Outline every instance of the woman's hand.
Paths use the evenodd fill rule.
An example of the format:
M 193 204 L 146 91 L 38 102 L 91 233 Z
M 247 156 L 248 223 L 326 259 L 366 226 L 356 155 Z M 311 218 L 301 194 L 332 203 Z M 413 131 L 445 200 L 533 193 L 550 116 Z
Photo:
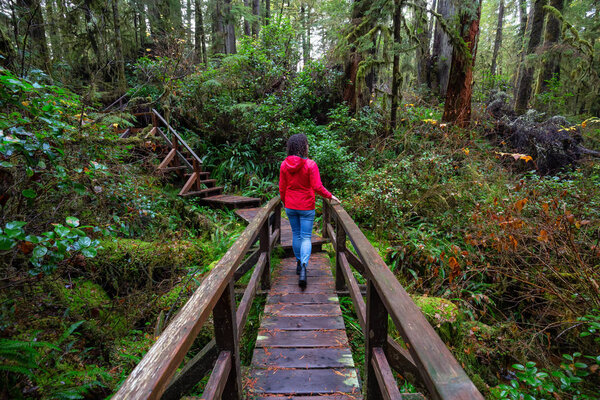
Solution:
M 333 194 L 331 198 L 333 204 L 337 203 L 341 203 L 339 199 L 335 196 Z

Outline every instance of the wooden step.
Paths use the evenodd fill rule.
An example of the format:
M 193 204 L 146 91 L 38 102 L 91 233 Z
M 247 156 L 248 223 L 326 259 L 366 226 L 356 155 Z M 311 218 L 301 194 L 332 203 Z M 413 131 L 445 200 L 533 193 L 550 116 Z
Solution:
M 210 205 L 231 208 L 236 208 L 238 209 L 252 207 L 256 207 L 260 205 L 261 200 L 258 198 L 246 197 L 242 196 L 226 195 L 222 195 L 210 196 L 202 199 L 203 202 Z
M 190 191 L 182 195 L 183 197 L 194 196 L 205 197 L 211 195 L 218 194 L 222 193 L 223 189 L 223 187 L 210 187 L 212 188 L 203 189 L 199 191 Z
M 200 184 L 203 184 L 210 188 L 215 187 L 217 180 L 215 179 L 207 179 L 203 180 L 199 180 Z
M 200 179 L 207 179 L 209 177 L 210 173 L 208 172 L 200 172 L 199 175 Z M 188 178 L 193 174 L 191 173 L 186 173 L 184 176 L 187 178 Z
M 186 170 L 189 168 L 186 166 L 183 165 L 174 167 L 159 168 L 158 171 L 165 173 L 171 172 L 175 172 L 181 170 Z

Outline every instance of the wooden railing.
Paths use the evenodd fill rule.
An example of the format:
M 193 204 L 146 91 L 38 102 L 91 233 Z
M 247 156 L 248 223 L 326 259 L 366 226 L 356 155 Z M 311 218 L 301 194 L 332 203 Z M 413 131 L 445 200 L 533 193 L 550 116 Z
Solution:
M 392 371 L 392 367 L 400 372 L 410 371 L 422 380 L 431 397 L 435 399 L 484 399 L 469 378 L 375 249 L 340 204 L 333 204 L 328 200 L 323 201 L 323 236 L 330 238 L 336 252 L 336 290 L 343 291 L 346 285 L 365 336 L 365 382 L 363 390 L 368 399 L 401 399 Z M 401 347 L 388 334 L 388 315 L 401 335 L 408 350 Z M 367 280 L 366 301 L 364 300 L 352 271 L 351 266 Z M 356 255 L 346 247 L 347 239 L 352 243 Z
M 277 196 L 262 208 L 237 240 L 202 282 L 199 287 L 126 380 L 113 399 L 178 399 L 211 370 L 202 399 L 228 398 L 240 399 L 242 395 L 239 353 L 239 341 L 260 282 L 262 290 L 270 288 L 270 255 L 281 234 L 281 201 Z M 421 379 L 433 400 L 484 399 L 461 367 L 382 259 L 341 205 L 325 200 L 323 206 L 323 236 L 329 238 L 334 247 L 336 255 L 336 290 L 340 293 L 349 292 L 365 337 L 365 383 L 362 390 L 368 399 L 401 399 L 392 370 L 411 373 Z M 176 374 L 177 370 L 211 312 L 213 313 L 215 337 Z M 233 284 L 254 267 L 253 273 L 236 310 Z M 407 348 L 402 347 L 388 335 L 388 315 L 399 332 Z M 353 273 L 352 267 L 367 280 L 366 302 Z M 249 253 L 251 246 L 259 240 L 259 248 Z M 356 254 L 346 247 L 347 239 L 351 242 Z
M 239 353 L 239 340 L 260 281 L 263 289 L 270 288 L 270 258 L 272 249 L 279 239 L 281 230 L 281 201 L 277 196 L 263 207 L 232 246 L 202 282 L 198 288 L 125 381 L 113 399 L 147 399 L 176 398 L 183 391 L 197 382 L 212 368 L 212 373 L 205 388 L 202 399 L 230 398 L 240 400 L 242 393 Z M 215 338 L 173 379 L 177 370 L 211 312 L 213 314 Z M 233 283 L 253 267 L 254 271 L 236 311 Z M 259 248 L 243 260 L 258 238 Z M 190 384 L 190 375 L 195 379 Z

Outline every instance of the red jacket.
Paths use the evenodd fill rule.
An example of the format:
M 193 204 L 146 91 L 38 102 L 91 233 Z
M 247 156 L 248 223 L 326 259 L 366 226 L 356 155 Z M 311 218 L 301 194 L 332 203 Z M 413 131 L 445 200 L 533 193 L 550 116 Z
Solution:
M 332 195 L 322 184 L 318 168 L 316 162 L 310 159 L 306 159 L 296 156 L 288 156 L 282 163 L 280 169 L 279 191 L 285 207 L 297 210 L 311 210 L 315 209 L 315 192 L 325 198 L 331 199 Z

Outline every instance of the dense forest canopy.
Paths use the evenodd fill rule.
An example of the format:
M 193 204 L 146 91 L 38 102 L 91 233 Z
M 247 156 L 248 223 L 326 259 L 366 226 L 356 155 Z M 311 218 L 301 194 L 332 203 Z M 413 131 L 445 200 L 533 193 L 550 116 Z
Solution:
M 600 398 L 600 150 L 600 2 L 591 0 L 3 0 L 0 11 L 0 398 L 105 398 L 113 394 L 198 285 L 244 228 L 232 211 L 210 209 L 196 199 L 177 197 L 180 177 L 155 172 L 165 153 L 165 145 L 141 113 L 154 108 L 177 130 L 227 192 L 267 199 L 277 196 L 277 179 L 288 136 L 304 132 L 325 184 L 337 195 L 485 397 L 499 399 Z M 363 337 L 349 298 L 340 299 L 357 366 L 364 362 Z M 406 392 L 424 391 L 410 376 L 396 375 L 397 384 Z M 211 340 L 212 330 L 208 326 L 193 345 L 197 351 Z M 247 331 L 256 336 L 259 307 L 253 307 Z M 252 357 L 253 340 L 242 342 L 242 365 Z M 128 138 L 119 136 L 130 127 L 139 130 Z M 206 378 L 192 392 L 201 394 Z

